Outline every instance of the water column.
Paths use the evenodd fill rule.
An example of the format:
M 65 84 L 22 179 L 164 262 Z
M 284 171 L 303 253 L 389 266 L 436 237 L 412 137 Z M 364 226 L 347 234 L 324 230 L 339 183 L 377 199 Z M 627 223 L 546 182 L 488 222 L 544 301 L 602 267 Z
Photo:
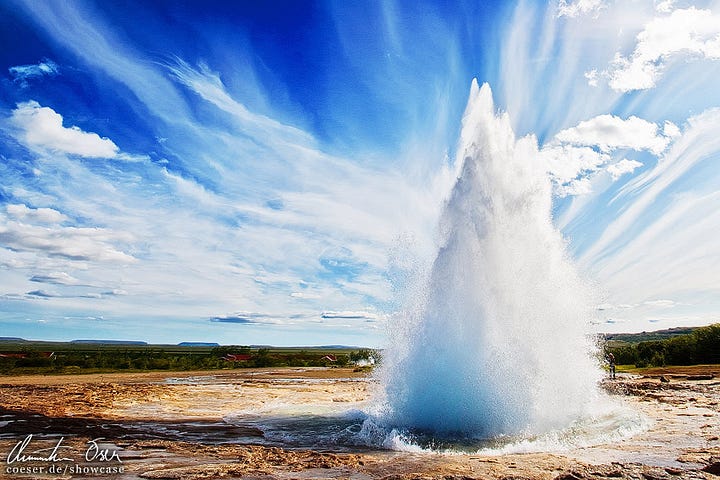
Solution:
M 419 300 L 400 316 L 392 344 L 387 348 L 380 380 L 385 384 L 386 404 L 385 420 L 392 426 L 409 431 L 478 438 L 521 433 L 540 433 L 564 427 L 587 414 L 598 394 L 596 384 L 601 374 L 588 333 L 591 299 L 589 292 L 569 257 L 562 235 L 553 225 L 551 215 L 552 192 L 548 174 L 538 158 L 537 140 L 532 136 L 516 139 L 507 114 L 496 114 L 490 87 L 473 82 L 464 117 L 459 149 L 461 172 L 442 214 L 440 225 L 441 244 Z

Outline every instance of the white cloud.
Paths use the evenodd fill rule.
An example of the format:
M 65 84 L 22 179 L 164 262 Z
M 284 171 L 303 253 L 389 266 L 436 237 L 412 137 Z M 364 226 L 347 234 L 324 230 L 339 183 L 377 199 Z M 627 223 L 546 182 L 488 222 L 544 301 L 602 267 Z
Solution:
M 40 283 L 44 283 L 60 285 L 79 285 L 80 281 L 65 272 L 52 272 L 45 274 L 37 274 L 30 278 L 30 281 Z
M 114 246 L 114 242 L 127 242 L 130 237 L 126 234 L 115 233 L 105 229 L 95 228 L 61 227 L 57 226 L 47 227 L 34 226 L 14 221 L 3 221 L 0 217 L 0 242 L 5 246 L 15 250 L 42 253 L 51 256 L 57 256 L 71 260 L 92 261 L 108 261 L 126 263 L 136 261 L 133 257 Z
M 57 224 L 68 220 L 68 217 L 54 209 L 48 208 L 30 208 L 23 204 L 11 204 L 6 206 L 6 210 L 9 215 L 18 220 L 27 220 L 45 224 Z
M 664 0 L 656 4 L 656 11 L 657 11 L 661 13 L 670 13 L 673 9 L 675 1 L 676 0 Z
M 19 130 L 18 140 L 30 147 L 76 155 L 84 157 L 105 158 L 116 158 L 120 156 L 119 149 L 113 141 L 107 138 L 102 138 L 96 133 L 82 131 L 78 126 L 67 128 L 63 126 L 63 117 L 52 109 L 48 107 L 42 107 L 36 100 L 23 103 L 19 103 L 12 113 L 11 121 Z
M 12 188 L 11 193 L 15 198 L 24 200 L 26 202 L 36 204 L 52 204 L 58 200 L 54 197 L 46 194 L 46 193 L 35 191 L 31 191 L 22 187 L 19 186 Z
M 211 318 L 210 321 L 216 323 L 243 324 L 284 324 L 288 323 L 287 321 L 270 314 L 253 312 L 238 312 L 233 314 L 216 316 Z
M 674 10 L 670 15 L 656 18 L 650 21 L 637 36 L 637 43 L 633 52 L 627 57 L 617 54 L 608 72 L 610 87 L 617 91 L 624 92 L 653 88 L 668 62 L 676 57 L 720 59 L 720 16 L 708 10 L 699 10 L 694 7 Z
M 46 59 L 37 64 L 13 66 L 8 69 L 14 80 L 23 86 L 27 85 L 28 80 L 35 78 L 46 76 L 56 76 L 59 72 L 59 68 L 57 64 L 50 60 Z
M 548 171 L 555 182 L 562 185 L 571 181 L 582 173 L 593 172 L 610 160 L 610 156 L 604 153 L 598 152 L 588 147 L 577 147 L 570 145 L 561 145 L 557 143 L 551 143 L 540 150 L 540 159 L 546 163 Z
M 118 248 L 116 244 L 128 244 L 132 239 L 131 235 L 100 228 L 61 226 L 69 220 L 67 216 L 52 208 L 32 208 L 22 204 L 8 204 L 6 208 L 7 215 L 0 215 L 0 242 L 7 248 L 22 252 L 33 252 L 70 260 L 95 261 L 131 262 L 135 259 Z M 35 275 L 31 280 L 41 282 L 70 285 L 77 284 L 76 280 L 64 272 Z
M 613 115 L 605 115 L 597 116 L 561 131 L 547 144 L 540 151 L 540 160 L 544 162 L 554 184 L 555 194 L 560 197 L 584 195 L 592 192 L 592 185 L 589 177 L 613 160 L 612 153 L 621 149 L 646 150 L 656 155 L 661 154 L 679 133 L 678 127 L 671 122 L 665 122 L 662 130 L 654 123 L 632 116 L 625 120 Z M 622 159 L 605 168 L 614 181 L 623 175 L 632 172 L 642 164 L 634 160 Z
M 308 299 L 320 299 L 321 295 L 313 293 L 301 292 L 293 292 L 289 295 L 293 298 Z
M 647 150 L 657 155 L 664 151 L 671 139 L 660 133 L 657 124 L 632 116 L 624 120 L 617 116 L 605 114 L 597 116 L 589 120 L 581 122 L 576 126 L 561 131 L 555 137 L 558 141 L 581 146 L 596 146 L 603 152 L 609 152 L 616 149 L 626 148 L 636 150 Z
M 574 1 L 560 0 L 558 7 L 558 16 L 575 17 L 592 13 L 596 13 L 606 7 L 604 0 L 576 0 Z
M 597 69 L 593 69 L 584 73 L 584 77 L 588 80 L 588 85 L 593 87 L 597 87 L 598 85 L 598 73 Z
M 669 121 L 665 121 L 663 128 L 663 132 L 666 137 L 673 139 L 677 138 L 681 135 L 681 131 L 679 127 L 673 123 Z
M 53 298 L 60 297 L 60 295 L 54 292 L 50 292 L 43 290 L 36 290 L 28 292 L 25 295 L 30 298 Z
M 579 196 L 588 194 L 592 192 L 592 184 L 589 178 L 579 178 L 562 185 L 558 185 L 555 190 L 556 195 L 560 197 L 571 196 Z
M 361 311 L 325 311 L 321 313 L 321 318 L 328 319 L 355 319 L 376 320 L 379 318 L 377 314 L 371 312 Z
M 635 169 L 640 167 L 643 165 L 640 161 L 624 159 L 620 161 L 607 167 L 606 169 L 611 175 L 614 181 L 616 180 L 626 173 L 632 173 Z

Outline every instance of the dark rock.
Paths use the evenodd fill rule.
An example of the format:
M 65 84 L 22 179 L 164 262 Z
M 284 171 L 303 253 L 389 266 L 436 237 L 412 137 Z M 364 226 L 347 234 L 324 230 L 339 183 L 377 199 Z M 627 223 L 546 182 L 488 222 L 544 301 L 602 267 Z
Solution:
M 556 476 L 554 480 L 581 480 L 585 478 L 585 477 L 582 473 L 575 471 L 568 471 L 570 472 L 565 472 L 560 474 Z
M 702 471 L 718 476 L 720 476 L 720 459 L 716 458 L 712 458 L 710 463 L 703 468 Z

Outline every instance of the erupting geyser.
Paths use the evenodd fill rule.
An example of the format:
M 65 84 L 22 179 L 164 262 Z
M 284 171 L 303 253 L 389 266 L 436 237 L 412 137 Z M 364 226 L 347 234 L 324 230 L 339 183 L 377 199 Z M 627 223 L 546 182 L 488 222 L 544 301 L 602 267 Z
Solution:
M 406 326 L 387 350 L 383 370 L 387 407 L 383 422 L 402 431 L 454 437 L 489 438 L 501 435 L 536 434 L 566 427 L 589 414 L 598 396 L 597 383 L 602 374 L 588 330 L 592 301 L 587 289 L 568 256 L 562 235 L 553 225 L 551 217 L 551 183 L 540 159 L 535 137 L 515 138 L 507 114 L 496 115 L 490 88 L 474 81 L 463 122 L 458 161 L 463 162 L 460 174 L 441 217 L 441 245 L 419 300 L 402 319 Z

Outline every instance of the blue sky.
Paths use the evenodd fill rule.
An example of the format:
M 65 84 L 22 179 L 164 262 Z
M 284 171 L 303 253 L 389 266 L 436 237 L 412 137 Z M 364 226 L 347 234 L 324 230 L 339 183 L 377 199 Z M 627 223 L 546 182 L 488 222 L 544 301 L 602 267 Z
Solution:
M 214 341 L 223 343 L 383 345 L 385 319 L 402 306 L 404 282 L 437 251 L 435 230 L 442 204 L 454 182 L 461 120 L 473 78 L 491 85 L 497 109 L 508 113 L 517 136 L 534 135 L 541 150 L 535 162 L 544 162 L 554 185 L 553 219 L 567 238 L 569 251 L 597 290 L 599 330 L 634 331 L 717 322 L 720 318 L 720 168 L 720 2 L 578 0 L 554 2 L 170 2 L 28 2 L 10 0 L 0 8 L 0 335 L 39 339 L 112 338 L 157 342 Z

